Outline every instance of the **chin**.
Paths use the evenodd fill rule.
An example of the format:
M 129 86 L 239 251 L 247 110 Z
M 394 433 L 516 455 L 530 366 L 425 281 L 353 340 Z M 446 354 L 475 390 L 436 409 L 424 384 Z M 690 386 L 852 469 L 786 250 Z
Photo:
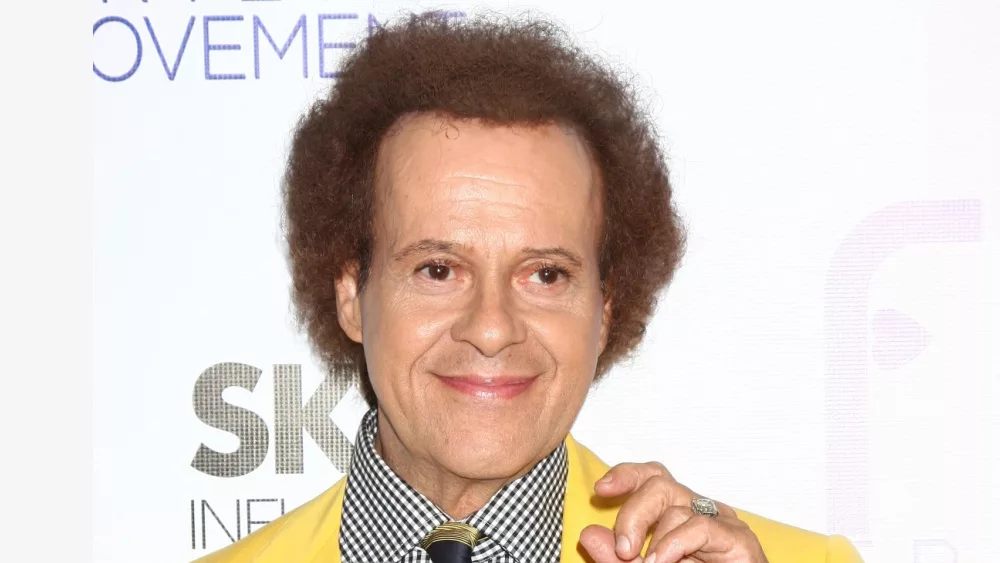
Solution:
M 457 455 L 448 460 L 446 466 L 449 470 L 463 479 L 484 481 L 501 480 L 507 480 L 520 473 L 531 460 L 520 461 L 507 455 L 497 453 L 486 457 L 478 456 L 473 457 Z
M 511 437 L 499 436 L 494 432 L 479 435 L 473 434 L 460 437 L 453 437 L 449 444 L 463 444 L 460 448 L 442 444 L 445 450 L 443 464 L 449 471 L 466 479 L 489 480 L 507 479 L 529 468 L 546 456 L 549 452 L 531 440 L 537 437 L 530 434 L 525 436 Z

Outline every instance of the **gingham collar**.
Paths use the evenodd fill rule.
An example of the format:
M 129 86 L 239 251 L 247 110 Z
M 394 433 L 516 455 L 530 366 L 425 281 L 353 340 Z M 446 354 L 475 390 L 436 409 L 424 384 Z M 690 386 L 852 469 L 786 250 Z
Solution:
M 377 409 L 373 409 L 365 415 L 359 430 L 348 475 L 341 526 L 340 549 L 344 563 L 391 563 L 403 561 L 430 561 L 417 543 L 432 529 L 450 519 L 442 510 L 396 475 L 376 452 Z M 477 528 L 488 538 L 475 547 L 473 563 L 498 560 L 522 563 L 559 562 L 567 469 L 566 444 L 562 444 L 523 476 L 500 489 L 484 507 L 464 520 Z

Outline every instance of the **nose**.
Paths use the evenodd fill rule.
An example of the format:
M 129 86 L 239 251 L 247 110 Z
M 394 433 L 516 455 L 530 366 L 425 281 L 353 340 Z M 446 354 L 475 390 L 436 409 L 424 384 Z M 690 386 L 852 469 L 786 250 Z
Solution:
M 479 350 L 484 356 L 493 357 L 509 346 L 523 342 L 526 338 L 526 328 L 515 307 L 514 300 L 509 288 L 502 283 L 489 283 L 479 287 L 472 298 L 465 304 L 462 316 L 452 327 L 452 337 L 457 342 L 467 342 Z

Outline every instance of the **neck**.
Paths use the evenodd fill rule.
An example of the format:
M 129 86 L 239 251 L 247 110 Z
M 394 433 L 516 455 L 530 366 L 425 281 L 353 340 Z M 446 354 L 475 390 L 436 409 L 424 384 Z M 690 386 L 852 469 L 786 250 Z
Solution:
M 506 484 L 522 476 L 530 469 L 530 465 L 512 476 L 498 479 L 470 479 L 454 473 L 426 458 L 416 454 L 404 445 L 383 413 L 379 411 L 375 444 L 376 452 L 400 478 L 439 507 L 453 520 L 461 520 L 479 510 Z

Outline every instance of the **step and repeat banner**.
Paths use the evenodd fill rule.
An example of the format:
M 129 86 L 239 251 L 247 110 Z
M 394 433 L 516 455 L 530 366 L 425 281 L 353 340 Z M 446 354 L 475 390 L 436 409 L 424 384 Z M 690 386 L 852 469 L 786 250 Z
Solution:
M 337 62 L 371 31 L 406 12 L 440 9 L 457 19 L 485 10 L 541 12 L 559 20 L 590 50 L 632 71 L 664 138 L 678 203 L 691 233 L 687 254 L 675 282 L 664 295 L 641 349 L 594 388 L 573 433 L 608 462 L 660 460 L 683 482 L 703 494 L 794 526 L 851 537 L 867 561 L 958 562 L 992 559 L 1000 516 L 1000 366 L 1000 299 L 1000 119 L 999 10 L 989 2 L 936 5 L 887 1 L 835 3 L 539 0 L 532 4 L 258 0 L 88 0 L 92 2 L 95 195 L 94 557 L 100 563 L 185 562 L 238 540 L 326 489 L 344 473 L 364 405 L 356 389 L 323 369 L 294 325 L 280 227 L 280 181 L 291 132 L 304 109 L 336 81 Z

